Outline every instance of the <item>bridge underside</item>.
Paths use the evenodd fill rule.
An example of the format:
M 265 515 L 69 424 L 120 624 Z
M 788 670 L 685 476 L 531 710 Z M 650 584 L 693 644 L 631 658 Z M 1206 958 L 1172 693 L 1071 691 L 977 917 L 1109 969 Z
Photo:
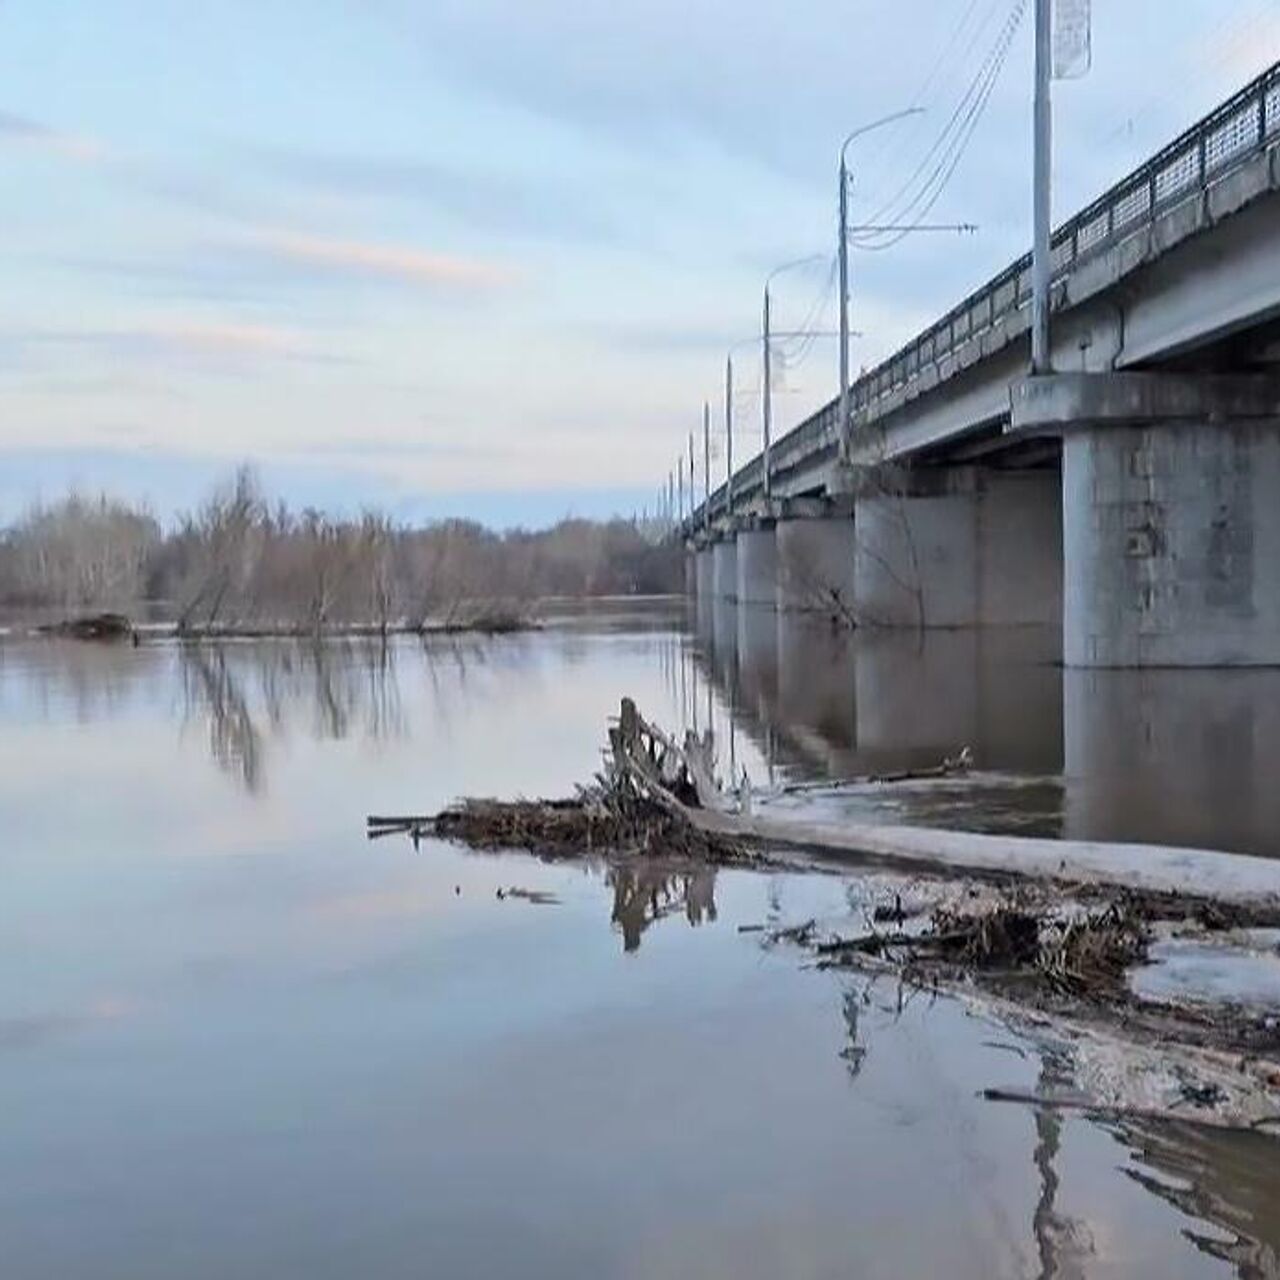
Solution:
M 1075 667 L 1280 665 L 1280 443 L 1280 381 L 1268 375 L 1144 374 L 1062 375 L 1017 386 L 1010 419 L 998 432 L 973 432 L 905 461 L 850 468 L 841 494 L 784 499 L 703 539 L 692 552 L 699 595 L 789 612 L 812 612 L 867 628 L 1061 627 L 1063 662 Z

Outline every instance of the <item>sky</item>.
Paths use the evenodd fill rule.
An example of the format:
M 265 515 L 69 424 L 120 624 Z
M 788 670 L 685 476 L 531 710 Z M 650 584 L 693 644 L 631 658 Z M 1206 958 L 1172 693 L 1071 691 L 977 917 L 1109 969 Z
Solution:
M 836 394 L 833 288 L 837 147 L 862 123 L 915 104 L 925 111 L 853 144 L 852 218 L 871 221 L 925 160 L 1019 0 L 609 0 L 0 0 L 0 243 L 6 284 L 0 318 L 0 519 L 75 486 L 147 501 L 162 518 L 196 501 L 241 460 L 253 461 L 272 493 L 345 512 L 376 504 L 407 520 L 457 515 L 504 527 L 650 508 L 693 429 L 702 489 L 702 402 L 713 405 L 713 484 L 724 473 L 723 385 L 726 354 L 735 355 L 735 453 L 739 463 L 759 449 L 759 327 L 762 283 L 776 265 L 817 254 L 774 280 L 775 328 L 817 335 L 783 342 L 774 420 L 783 431 Z M 1280 0 L 1093 0 L 1093 66 L 1087 77 L 1055 86 L 1055 219 L 1064 219 L 1280 56 Z M 853 368 L 876 363 L 1025 250 L 1030 241 L 1031 18 L 1023 17 L 987 105 L 930 219 L 977 224 L 973 235 L 913 234 L 886 251 L 852 253 Z

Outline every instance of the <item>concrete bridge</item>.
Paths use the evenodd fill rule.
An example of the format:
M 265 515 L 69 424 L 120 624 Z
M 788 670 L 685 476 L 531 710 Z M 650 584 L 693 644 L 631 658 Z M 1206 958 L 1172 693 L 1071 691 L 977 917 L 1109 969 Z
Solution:
M 1015 263 L 850 388 L 851 421 L 841 429 L 838 399 L 799 425 L 719 487 L 684 523 L 692 588 L 703 598 L 787 611 L 831 612 L 863 626 L 931 628 L 1060 624 L 1068 667 L 1280 665 L 1280 224 L 1280 68 L 1277 64 L 1057 231 L 1053 238 L 1053 375 L 1030 377 L 1030 257 Z

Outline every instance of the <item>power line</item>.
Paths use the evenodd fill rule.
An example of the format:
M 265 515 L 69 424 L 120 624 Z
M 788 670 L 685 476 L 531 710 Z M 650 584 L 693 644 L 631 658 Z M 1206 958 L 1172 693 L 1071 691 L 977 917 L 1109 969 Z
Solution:
M 896 244 L 932 211 L 956 171 L 982 119 L 1026 9 L 1027 0 L 1015 1 L 997 39 L 934 144 L 905 184 L 869 221 L 887 224 L 896 230 L 874 232 L 855 239 L 859 247 L 871 251 L 882 251 Z M 913 192 L 914 187 L 935 155 L 938 160 Z
M 1003 0 L 990 0 L 986 11 L 971 34 L 963 52 L 953 61 L 952 56 L 981 0 L 971 0 L 941 48 L 934 62 L 908 104 L 925 109 L 910 136 L 915 136 L 927 122 L 924 117 L 937 100 L 928 96 L 944 67 L 967 62 L 982 33 L 986 30 Z M 864 163 L 864 168 L 875 176 L 877 186 L 880 176 L 878 172 L 885 157 L 891 150 L 898 159 L 905 155 L 902 145 L 894 146 L 892 137 L 886 134 L 879 139 Z

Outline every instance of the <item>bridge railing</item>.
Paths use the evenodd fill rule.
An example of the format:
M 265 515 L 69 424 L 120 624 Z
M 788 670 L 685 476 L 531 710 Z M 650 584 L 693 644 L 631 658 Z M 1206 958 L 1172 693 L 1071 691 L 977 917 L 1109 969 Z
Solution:
M 1270 147 L 1280 134 L 1280 62 L 1270 68 L 1062 226 L 1052 235 L 1052 272 L 1055 283 L 1091 257 L 1146 229 L 1155 219 L 1183 201 L 1198 196 L 1240 164 Z M 1026 254 L 964 300 L 916 338 L 850 386 L 852 413 L 866 412 L 940 363 L 960 346 L 1031 303 L 1031 254 Z M 838 402 L 831 402 L 773 443 L 771 471 L 782 472 L 825 446 L 838 443 Z M 732 484 L 735 503 L 762 490 L 763 458 L 759 454 L 736 473 Z M 727 511 L 728 485 L 721 484 L 689 520 L 694 527 Z

